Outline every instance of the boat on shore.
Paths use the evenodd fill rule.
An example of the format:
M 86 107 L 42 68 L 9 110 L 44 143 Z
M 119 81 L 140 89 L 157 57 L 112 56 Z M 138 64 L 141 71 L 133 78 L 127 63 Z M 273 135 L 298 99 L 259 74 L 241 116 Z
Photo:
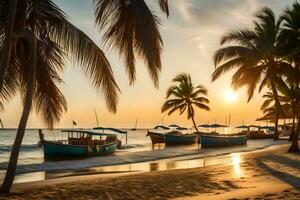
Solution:
M 101 156 L 114 153 L 118 145 L 117 134 L 105 133 L 101 133 L 97 131 L 89 130 L 76 130 L 63 130 L 62 133 L 67 133 L 67 140 L 57 140 L 55 141 L 45 140 L 44 135 L 40 129 L 39 131 L 40 145 L 43 150 L 45 159 L 46 158 L 62 156 L 81 157 L 97 156 Z M 102 138 L 105 137 L 105 139 Z
M 228 136 L 206 135 L 199 135 L 199 141 L 201 144 L 201 148 L 221 147 L 227 147 L 241 145 L 246 145 L 247 143 L 247 137 L 246 135 L 242 135 L 238 136 L 239 135 L 232 136 Z
M 147 132 L 146 138 L 147 137 L 149 136 L 152 142 L 152 145 L 163 143 L 165 143 L 164 134 L 162 133 L 160 133 L 148 131 Z
M 177 131 L 173 131 L 168 133 L 167 132 L 164 136 L 166 146 L 167 145 L 183 145 L 192 144 L 196 143 L 196 140 L 198 135 L 196 134 L 182 134 L 181 132 Z

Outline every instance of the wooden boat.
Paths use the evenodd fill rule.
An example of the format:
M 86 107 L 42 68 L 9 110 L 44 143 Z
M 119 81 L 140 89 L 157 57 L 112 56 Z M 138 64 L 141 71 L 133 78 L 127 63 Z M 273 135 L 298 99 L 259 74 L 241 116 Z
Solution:
M 246 145 L 247 143 L 247 137 L 246 135 L 236 136 L 220 136 L 204 135 L 200 135 L 199 137 L 201 145 L 201 148 L 220 147 L 226 147 L 238 145 Z
M 166 133 L 164 136 L 166 146 L 167 145 L 177 145 L 192 144 L 196 143 L 197 134 L 181 134 L 181 133 L 177 131 L 173 131 L 173 132 Z
M 164 134 L 160 133 L 153 132 L 147 131 L 147 133 L 146 137 L 149 136 L 150 136 L 152 143 L 152 145 L 161 143 L 165 143 Z
M 43 149 L 45 158 L 61 156 L 76 156 L 80 157 L 93 156 L 100 156 L 114 153 L 117 148 L 118 144 L 117 138 L 116 134 L 99 133 L 99 132 L 87 130 L 65 130 L 61 132 L 68 134 L 67 140 L 50 141 L 44 139 L 44 135 L 40 129 L 39 131 L 40 141 L 40 145 Z M 99 139 L 95 139 L 95 137 L 100 137 Z M 102 137 L 106 137 L 104 141 Z

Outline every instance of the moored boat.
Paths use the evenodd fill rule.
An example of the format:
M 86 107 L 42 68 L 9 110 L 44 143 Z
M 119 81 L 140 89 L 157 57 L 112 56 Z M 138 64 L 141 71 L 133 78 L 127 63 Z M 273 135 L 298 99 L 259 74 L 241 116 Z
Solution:
M 61 133 L 67 133 L 67 140 L 61 140 L 55 141 L 45 140 L 44 135 L 40 129 L 39 133 L 41 146 L 44 152 L 44 156 L 45 158 L 61 156 L 77 156 L 81 157 L 92 156 L 100 156 L 114 153 L 117 148 L 118 144 L 117 138 L 116 134 L 100 133 L 96 131 L 84 130 L 65 130 Z M 102 138 L 105 137 L 105 140 Z
M 205 135 L 199 135 L 199 139 L 201 144 L 201 148 L 220 147 L 226 147 L 240 145 L 246 145 L 247 143 L 247 137 L 246 135 L 236 136 L 227 136 Z
M 196 143 L 197 134 L 181 134 L 181 133 L 177 131 L 173 131 L 173 132 L 166 133 L 164 136 L 166 146 L 167 145 L 179 145 L 192 144 Z
M 164 135 L 163 133 L 159 133 L 155 132 L 147 131 L 147 135 L 145 136 L 150 136 L 151 142 L 152 140 L 152 145 L 161 143 L 165 143 Z

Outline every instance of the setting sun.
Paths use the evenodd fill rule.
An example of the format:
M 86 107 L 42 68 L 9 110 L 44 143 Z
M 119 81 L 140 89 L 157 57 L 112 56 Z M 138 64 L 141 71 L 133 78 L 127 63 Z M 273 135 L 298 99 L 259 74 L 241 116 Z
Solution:
M 225 97 L 226 101 L 231 103 L 236 101 L 237 97 L 236 91 L 235 93 L 234 91 L 230 89 L 229 91 L 228 89 L 225 93 Z

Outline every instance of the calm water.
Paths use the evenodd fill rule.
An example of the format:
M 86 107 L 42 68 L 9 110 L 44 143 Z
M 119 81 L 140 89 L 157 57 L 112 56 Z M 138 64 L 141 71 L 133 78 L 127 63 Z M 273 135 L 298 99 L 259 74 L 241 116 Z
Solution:
M 26 131 L 22 144 L 18 164 L 34 164 L 43 163 L 44 161 L 43 153 L 41 149 L 38 145 L 39 139 L 38 130 L 31 129 Z M 134 131 L 127 129 L 128 133 L 128 144 L 125 144 L 125 135 L 118 136 L 119 139 L 121 139 L 124 147 L 124 151 L 134 152 L 141 151 L 151 150 L 151 141 L 149 137 L 145 137 L 146 135 L 147 129 L 138 129 Z M 0 170 L 5 168 L 7 164 L 11 150 L 11 148 L 15 138 L 16 130 L 12 129 L 10 130 L 0 130 Z M 45 135 L 45 139 L 52 140 L 60 140 L 67 139 L 67 134 L 61 134 L 60 130 L 42 130 Z M 232 130 L 228 129 L 224 129 L 216 130 L 222 133 L 230 133 L 237 130 Z M 158 132 L 166 132 L 163 130 L 155 130 Z M 208 131 L 206 128 L 200 131 Z
M 18 163 L 21 164 L 33 164 L 40 163 L 44 162 L 44 159 L 42 149 L 38 147 L 39 138 L 38 134 L 38 130 L 26 130 L 25 136 L 23 140 Z M 128 130 L 128 143 L 129 144 L 125 145 L 125 135 L 120 135 L 119 138 L 122 139 L 125 148 L 126 149 L 122 151 L 138 151 L 142 150 L 151 143 L 150 139 L 145 137 L 146 133 L 146 129 L 141 129 L 134 131 Z M 8 161 L 12 146 L 15 138 L 16 130 L 12 129 L 13 130 L 0 130 L 0 169 L 4 169 Z M 43 130 L 46 139 L 52 140 L 54 139 L 58 140 L 62 139 L 66 139 L 66 135 L 62 137 L 60 130 Z

